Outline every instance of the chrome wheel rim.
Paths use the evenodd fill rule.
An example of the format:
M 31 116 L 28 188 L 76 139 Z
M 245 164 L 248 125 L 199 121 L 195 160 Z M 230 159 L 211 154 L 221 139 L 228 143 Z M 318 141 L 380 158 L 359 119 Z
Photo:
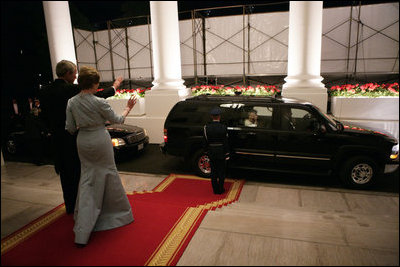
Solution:
M 351 177 L 353 181 L 357 184 L 365 184 L 369 182 L 372 179 L 373 175 L 373 169 L 370 165 L 363 163 L 362 163 L 355 166 L 354 167 L 351 172 Z
M 211 173 L 211 169 L 209 157 L 205 155 L 203 155 L 199 158 L 198 162 L 198 166 L 202 173 L 209 174 Z
M 13 140 L 9 140 L 8 142 L 7 140 L 7 151 L 12 154 L 15 154 L 16 152 L 16 145 L 14 141 Z

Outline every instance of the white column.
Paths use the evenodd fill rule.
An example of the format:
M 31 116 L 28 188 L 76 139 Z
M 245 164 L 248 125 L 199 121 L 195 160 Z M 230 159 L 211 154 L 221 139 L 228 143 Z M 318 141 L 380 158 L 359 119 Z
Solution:
M 283 85 L 282 96 L 296 98 L 308 101 L 319 107 L 322 110 L 326 112 L 327 108 L 327 102 L 328 98 L 326 86 L 321 82 L 323 78 L 320 76 L 321 56 L 322 30 L 322 23 L 323 1 L 290 1 L 289 24 L 288 68 L 288 75 L 285 79 L 286 83 Z
M 179 26 L 177 1 L 150 1 L 151 25 L 152 47 L 153 51 L 154 77 L 152 91 L 159 89 L 170 89 L 174 90 L 185 89 L 181 75 L 181 58 L 180 49 Z
M 154 78 L 153 86 L 150 91 L 147 91 L 145 95 L 145 118 L 136 118 L 132 116 L 127 117 L 125 123 L 137 125 L 146 128 L 149 134 L 150 139 L 150 143 L 159 143 L 163 142 L 163 128 L 165 120 L 170 110 L 178 101 L 183 100 L 190 95 L 190 90 L 183 85 L 184 81 L 181 75 L 181 58 L 180 47 L 179 26 L 177 1 L 150 1 L 151 29 Z
M 55 71 L 56 65 L 59 61 L 64 60 L 68 60 L 76 64 L 76 59 L 73 35 L 69 8 L 68 1 L 43 1 L 43 4 L 48 40 L 53 74 L 54 80 L 57 76 Z

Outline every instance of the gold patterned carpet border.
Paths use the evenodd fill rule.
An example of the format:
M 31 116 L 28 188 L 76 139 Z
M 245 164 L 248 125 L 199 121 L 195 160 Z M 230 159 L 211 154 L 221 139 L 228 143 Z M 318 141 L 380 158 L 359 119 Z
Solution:
M 170 266 L 175 260 L 182 247 L 192 231 L 193 231 L 195 227 L 205 215 L 208 210 L 215 209 L 231 203 L 237 200 L 239 196 L 245 180 L 240 180 L 226 179 L 226 181 L 234 183 L 224 199 L 223 199 L 195 207 L 188 207 L 181 217 L 171 229 L 159 246 L 153 253 L 145 265 L 148 266 Z M 196 176 L 171 174 L 166 180 L 157 187 L 156 186 L 155 191 L 160 192 L 164 190 L 177 178 L 190 179 L 208 180 L 210 179 L 201 178 Z

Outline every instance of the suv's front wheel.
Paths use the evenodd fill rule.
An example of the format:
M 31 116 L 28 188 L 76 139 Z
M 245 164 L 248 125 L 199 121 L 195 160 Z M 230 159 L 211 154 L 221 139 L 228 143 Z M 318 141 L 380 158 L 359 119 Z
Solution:
M 348 186 L 353 188 L 362 189 L 367 188 L 374 184 L 381 174 L 380 170 L 377 163 L 372 159 L 368 157 L 364 156 L 356 156 L 349 159 L 343 164 L 341 169 L 340 176 L 343 182 Z
M 192 169 L 195 171 L 196 175 L 207 178 L 211 177 L 211 169 L 210 160 L 208 156 L 203 149 L 200 149 L 195 152 L 192 158 Z

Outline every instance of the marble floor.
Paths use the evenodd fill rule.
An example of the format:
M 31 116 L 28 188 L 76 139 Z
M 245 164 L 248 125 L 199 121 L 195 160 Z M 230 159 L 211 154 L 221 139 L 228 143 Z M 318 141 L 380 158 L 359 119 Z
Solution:
M 208 212 L 177 265 L 182 266 L 191 265 L 201 266 L 300 265 L 340 265 L 355 266 L 364 265 L 399 266 L 399 194 L 368 191 L 362 191 L 253 182 L 246 182 L 238 201 L 225 207 Z M 59 178 L 55 173 L 52 165 L 36 166 L 32 164 L 6 161 L 1 167 L 1 237 L 3 238 L 63 202 Z M 120 172 L 120 176 L 127 192 L 151 190 L 164 179 L 166 175 Z

